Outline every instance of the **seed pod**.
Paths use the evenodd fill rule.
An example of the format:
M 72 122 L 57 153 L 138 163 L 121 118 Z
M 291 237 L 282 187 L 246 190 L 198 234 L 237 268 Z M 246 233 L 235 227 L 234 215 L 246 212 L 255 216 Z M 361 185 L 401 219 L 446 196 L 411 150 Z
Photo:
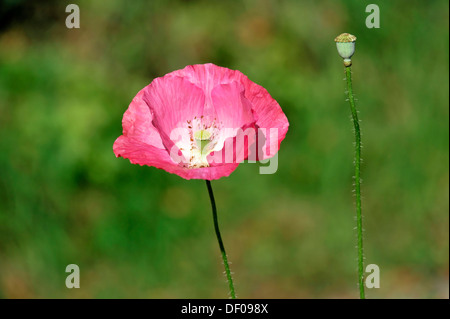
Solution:
M 335 39 L 336 44 L 339 55 L 344 59 L 344 65 L 347 67 L 351 66 L 352 62 L 351 63 L 351 58 L 353 55 L 355 51 L 355 43 L 357 38 L 355 36 L 348 33 L 343 33 L 338 36 Z

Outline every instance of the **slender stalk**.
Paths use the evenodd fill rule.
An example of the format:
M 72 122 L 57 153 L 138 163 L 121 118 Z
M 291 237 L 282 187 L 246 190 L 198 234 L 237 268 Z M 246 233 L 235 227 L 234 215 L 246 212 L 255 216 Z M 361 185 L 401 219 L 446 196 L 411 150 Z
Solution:
M 355 139 L 355 182 L 356 204 L 357 239 L 358 261 L 359 286 L 360 296 L 361 299 L 365 299 L 364 283 L 363 252 L 362 220 L 361 199 L 361 183 L 360 174 L 361 152 L 361 137 L 359 121 L 354 99 L 352 86 L 351 67 L 346 65 L 346 74 L 348 97 L 350 105 L 354 127 Z
M 228 282 L 229 285 L 230 295 L 232 299 L 236 299 L 233 282 L 226 254 L 224 245 L 222 240 L 218 223 L 217 211 L 213 192 L 210 181 L 206 179 L 206 183 L 210 199 L 212 208 L 213 218 L 215 231 L 219 245 L 223 261 Z

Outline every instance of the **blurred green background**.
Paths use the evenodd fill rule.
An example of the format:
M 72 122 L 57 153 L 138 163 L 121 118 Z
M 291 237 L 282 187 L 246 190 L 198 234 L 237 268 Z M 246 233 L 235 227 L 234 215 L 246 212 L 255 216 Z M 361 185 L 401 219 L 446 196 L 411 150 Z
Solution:
M 207 190 L 203 181 L 188 181 L 154 168 L 130 164 L 128 160 L 114 158 L 112 143 L 122 132 L 121 117 L 136 93 L 155 78 L 190 64 L 210 62 L 244 72 L 253 81 L 265 87 L 281 105 L 290 122 L 290 129 L 279 151 L 279 168 L 275 175 L 258 175 L 258 164 L 243 164 L 229 177 L 213 182 L 222 232 L 240 298 L 357 298 L 355 212 L 352 194 L 353 138 L 349 107 L 344 94 L 345 86 L 342 60 L 336 52 L 334 37 L 346 31 L 358 36 L 353 75 L 363 133 L 363 204 L 366 264 L 375 263 L 381 268 L 381 288 L 366 291 L 368 298 L 449 298 L 449 1 L 278 1 L 274 0 L 206 1 L 36 1 L 2 0 L 0 10 L 0 298 L 227 298 L 227 284 L 214 232 Z M 65 266 L 74 263 L 81 267 L 81 289 L 65 288 Z M 381 15 L 381 29 L 370 29 L 365 27 L 366 4 L 378 3 Z M 71 2 L 81 6 L 81 29 L 67 29 L 65 8 Z

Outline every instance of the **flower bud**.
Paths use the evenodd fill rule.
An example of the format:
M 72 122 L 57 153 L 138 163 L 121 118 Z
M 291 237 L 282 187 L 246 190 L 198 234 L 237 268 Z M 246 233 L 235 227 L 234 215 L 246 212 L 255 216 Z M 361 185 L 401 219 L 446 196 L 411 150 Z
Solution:
M 344 59 L 344 65 L 347 67 L 351 66 L 352 62 L 351 63 L 351 58 L 353 55 L 355 51 L 355 46 L 356 38 L 355 36 L 348 33 L 343 33 L 338 36 L 335 39 L 336 44 L 339 55 Z

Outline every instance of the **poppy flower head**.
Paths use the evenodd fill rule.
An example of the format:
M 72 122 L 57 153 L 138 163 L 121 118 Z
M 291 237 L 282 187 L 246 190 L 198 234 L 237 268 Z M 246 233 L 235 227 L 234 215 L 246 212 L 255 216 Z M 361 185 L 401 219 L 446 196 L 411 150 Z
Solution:
M 286 117 L 278 104 L 264 88 L 252 82 L 240 72 L 210 64 L 188 66 L 156 79 L 138 93 L 125 113 L 122 121 L 123 133 L 114 143 L 113 149 L 116 156 L 127 158 L 133 163 L 143 165 L 154 166 L 187 179 L 218 179 L 232 173 L 241 162 L 251 156 L 258 160 L 272 157 L 278 151 L 280 143 L 284 138 L 289 125 Z

